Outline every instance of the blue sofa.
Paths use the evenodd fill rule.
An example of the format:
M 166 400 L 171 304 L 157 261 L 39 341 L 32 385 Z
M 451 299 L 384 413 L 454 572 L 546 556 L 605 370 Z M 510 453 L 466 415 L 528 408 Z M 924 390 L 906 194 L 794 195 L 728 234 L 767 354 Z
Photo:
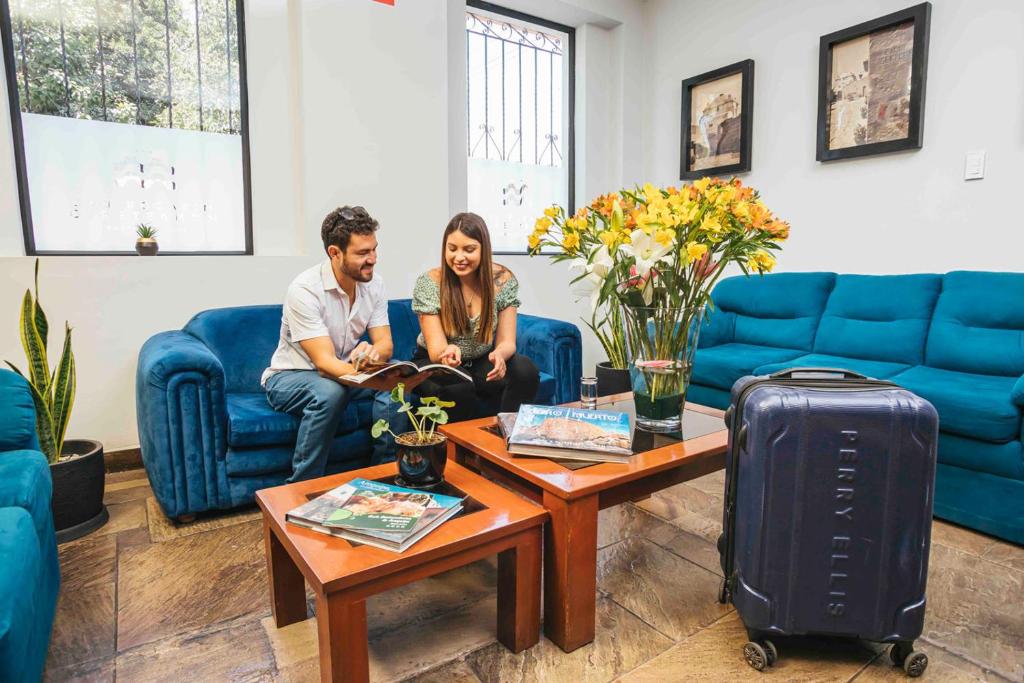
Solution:
M 209 510 L 231 508 L 253 502 L 255 490 L 281 484 L 290 474 L 298 420 L 271 408 L 259 381 L 278 342 L 282 310 L 280 304 L 208 310 L 195 315 L 182 330 L 159 333 L 148 340 L 140 351 L 136 382 L 137 417 L 142 457 L 154 494 L 167 516 L 179 517 Z M 577 400 L 581 369 L 581 335 L 575 324 L 526 315 L 518 316 L 517 350 L 531 358 L 542 372 L 536 403 L 548 404 Z M 328 473 L 368 466 L 370 451 L 370 401 L 352 401 L 341 421 L 328 463 Z M 420 327 L 408 299 L 389 301 L 389 315 L 396 359 L 410 359 Z M 493 410 L 493 406 L 481 406 L 482 411 Z
M 1024 407 L 1024 273 L 960 272 L 877 276 L 824 273 L 795 273 L 729 278 L 720 282 L 711 295 L 716 309 L 703 324 L 688 400 L 719 408 L 727 407 L 731 384 L 745 374 L 763 375 L 794 366 L 840 367 L 894 382 L 931 401 L 941 416 L 934 515 L 1024 545 L 1024 457 L 1022 423 Z
M 53 623 L 60 584 L 60 574 L 51 504 L 52 487 L 48 463 L 38 448 L 35 427 L 35 411 L 27 381 L 9 370 L 0 370 L 0 681 L 12 683 L 35 683 L 41 679 Z

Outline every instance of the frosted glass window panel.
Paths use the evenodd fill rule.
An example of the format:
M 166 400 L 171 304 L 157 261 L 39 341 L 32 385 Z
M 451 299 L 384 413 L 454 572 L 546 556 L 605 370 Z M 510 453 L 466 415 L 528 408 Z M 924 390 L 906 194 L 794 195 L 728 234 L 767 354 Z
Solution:
M 37 251 L 131 251 L 134 247 L 136 225 L 143 222 L 156 228 L 161 251 L 245 251 L 241 136 L 65 118 L 34 114 L 23 114 L 27 174 L 32 191 L 33 221 Z
M 484 11 L 470 4 L 466 19 L 468 209 L 484 217 L 490 230 L 495 251 L 525 253 L 535 220 L 553 203 L 572 211 L 572 177 L 569 114 L 572 29 L 541 20 L 528 21 L 521 16 L 506 16 L 495 11 Z

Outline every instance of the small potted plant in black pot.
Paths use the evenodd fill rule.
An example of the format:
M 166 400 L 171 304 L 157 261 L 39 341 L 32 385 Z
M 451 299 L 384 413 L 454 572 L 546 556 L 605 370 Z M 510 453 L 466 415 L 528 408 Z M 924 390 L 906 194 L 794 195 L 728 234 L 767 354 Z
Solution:
M 21 307 L 20 324 L 21 337 L 28 363 L 26 375 L 9 361 L 8 366 L 28 381 L 35 406 L 37 435 L 41 451 L 49 462 L 53 487 L 51 504 L 58 543 L 63 543 L 80 537 L 102 526 L 108 519 L 108 512 L 103 502 L 105 474 L 103 445 L 97 441 L 64 439 L 76 391 L 75 359 L 71 347 L 71 328 L 65 322 L 65 336 L 60 358 L 55 368 L 51 372 L 47 355 L 48 322 L 38 299 L 38 276 L 39 262 L 37 258 L 35 270 L 35 297 L 31 290 L 26 290 Z
M 453 407 L 456 403 L 442 400 L 435 397 L 420 397 L 421 406 L 414 410 L 411 404 L 405 400 L 404 384 L 400 383 L 391 391 L 391 401 L 401 404 L 398 413 L 406 413 L 414 431 L 395 435 L 386 419 L 380 419 L 371 428 L 372 437 L 377 438 L 386 431 L 395 436 L 399 477 L 395 480 L 397 485 L 412 488 L 433 488 L 442 482 L 447 458 L 447 437 L 436 432 L 437 425 L 447 423 L 448 416 L 444 409 Z
M 144 256 L 149 256 L 156 255 L 159 249 L 158 244 L 155 238 L 156 233 L 156 229 L 144 223 L 140 223 L 136 228 L 137 238 L 135 247 L 138 254 Z

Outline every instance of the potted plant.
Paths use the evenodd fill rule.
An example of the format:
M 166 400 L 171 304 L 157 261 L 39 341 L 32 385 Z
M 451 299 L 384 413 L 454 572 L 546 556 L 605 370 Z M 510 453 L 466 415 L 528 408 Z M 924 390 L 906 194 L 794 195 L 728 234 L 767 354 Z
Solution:
M 603 305 L 620 314 L 618 325 L 608 321 L 613 334 L 620 329 L 636 410 L 637 426 L 651 432 L 678 432 L 700 331 L 714 285 L 729 264 L 736 264 L 745 274 L 769 272 L 775 265 L 774 253 L 789 236 L 789 225 L 772 214 L 754 189 L 743 185 L 739 179 L 726 180 L 704 177 L 688 185 L 661 188 L 650 184 L 605 195 L 570 216 L 558 205 L 545 210 L 529 239 L 530 254 L 538 254 L 545 247 L 558 249 L 550 256 L 556 261 L 571 261 L 578 271 L 572 283 L 589 285 L 595 307 Z
M 148 256 L 157 255 L 159 248 L 155 236 L 157 232 L 155 228 L 144 223 L 140 223 L 136 229 L 137 238 L 135 247 L 136 251 L 139 255 Z
M 447 424 L 448 416 L 444 409 L 455 406 L 454 402 L 441 400 L 435 397 L 420 397 L 421 406 L 414 411 L 411 404 L 405 398 L 403 383 L 399 383 L 391 392 L 391 402 L 402 404 L 397 412 L 407 414 L 414 431 L 395 435 L 386 419 L 380 419 L 371 428 L 372 437 L 378 438 L 386 431 L 395 436 L 399 477 L 395 480 L 397 485 L 412 488 L 433 488 L 442 482 L 447 458 L 447 437 L 435 431 L 438 424 Z
M 58 542 L 62 543 L 82 536 L 102 526 L 108 520 L 108 512 L 103 502 L 105 471 L 102 443 L 92 440 L 66 440 L 65 435 L 76 392 L 75 361 L 71 345 L 71 329 L 66 320 L 64 342 L 60 358 L 55 369 L 51 372 L 47 355 L 48 322 L 38 299 L 38 280 L 39 262 L 37 258 L 35 266 L 35 297 L 29 289 L 25 292 L 20 314 L 20 333 L 28 364 L 27 376 L 8 360 L 7 365 L 28 381 L 35 406 L 37 435 L 41 450 L 49 461 L 53 486 L 51 503 Z

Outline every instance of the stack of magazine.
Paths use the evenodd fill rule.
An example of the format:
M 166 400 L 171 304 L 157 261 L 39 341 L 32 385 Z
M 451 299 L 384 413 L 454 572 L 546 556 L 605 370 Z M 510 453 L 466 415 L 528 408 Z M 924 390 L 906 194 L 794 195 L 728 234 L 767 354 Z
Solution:
M 397 552 L 404 551 L 462 509 L 464 499 L 405 488 L 361 478 L 357 479 L 331 490 L 287 513 L 286 521 L 354 542 L 361 543 Z
M 595 462 L 627 462 L 632 454 L 632 436 L 628 413 L 563 407 L 523 405 L 517 413 L 498 413 L 498 424 L 506 440 L 508 452 L 513 455 L 545 457 L 557 460 L 577 460 Z

